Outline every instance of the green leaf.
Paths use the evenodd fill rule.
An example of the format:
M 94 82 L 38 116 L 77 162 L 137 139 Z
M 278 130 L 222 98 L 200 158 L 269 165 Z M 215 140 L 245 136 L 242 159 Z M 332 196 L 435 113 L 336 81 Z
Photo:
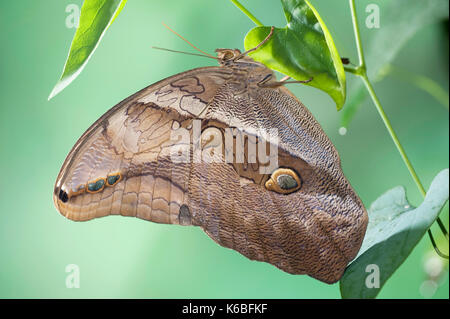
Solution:
M 325 24 L 317 12 L 307 0 L 281 0 L 283 6 L 287 24 L 284 28 L 274 28 L 273 34 L 270 40 L 257 50 L 249 54 L 254 59 L 272 69 L 278 71 L 299 81 L 313 79 L 308 85 L 321 89 L 330 95 L 336 103 L 338 111 L 344 105 L 346 93 L 346 84 L 344 68 L 332 38 Z M 263 41 L 270 32 L 270 26 L 254 27 L 245 37 L 244 44 L 246 50 L 253 48 Z
M 371 81 L 376 82 L 381 81 L 387 74 L 385 71 L 389 64 L 393 62 L 397 55 L 407 42 L 419 31 L 426 26 L 439 21 L 449 16 L 449 0 L 397 0 L 391 1 L 381 10 L 382 14 L 381 28 L 377 29 L 368 45 L 366 57 L 368 76 Z M 341 126 L 347 127 L 359 109 L 360 106 L 367 96 L 364 92 L 366 87 L 359 81 L 358 84 L 352 89 L 346 106 L 341 116 Z M 359 21 L 361 26 L 364 22 Z
M 360 252 L 353 262 L 349 265 L 340 281 L 341 294 L 343 298 L 375 298 L 385 283 L 411 252 L 436 219 L 449 197 L 449 170 L 445 169 L 435 177 L 423 202 L 417 209 L 409 204 L 403 187 L 397 187 L 387 192 L 376 200 L 369 209 L 369 225 Z M 368 288 L 366 282 L 373 273 L 367 267 L 375 264 L 379 270 L 379 288 Z
M 65 64 L 62 75 L 50 94 L 49 100 L 70 84 L 81 72 L 94 52 L 107 29 L 112 23 L 121 11 L 127 0 L 85 0 L 82 6 L 78 28 L 72 41 L 68 57 Z

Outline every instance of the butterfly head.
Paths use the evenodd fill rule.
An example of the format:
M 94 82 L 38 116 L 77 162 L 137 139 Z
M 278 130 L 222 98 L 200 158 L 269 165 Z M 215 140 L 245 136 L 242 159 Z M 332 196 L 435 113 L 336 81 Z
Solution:
M 241 55 L 241 51 L 238 49 L 216 49 L 217 57 L 219 60 L 221 64 L 226 62 L 228 61 L 232 61 Z
M 229 66 L 236 65 L 244 67 L 259 66 L 263 66 L 262 64 L 255 61 L 248 56 L 246 52 L 242 53 L 239 49 L 226 49 L 220 48 L 215 50 L 217 54 L 218 61 L 221 66 Z

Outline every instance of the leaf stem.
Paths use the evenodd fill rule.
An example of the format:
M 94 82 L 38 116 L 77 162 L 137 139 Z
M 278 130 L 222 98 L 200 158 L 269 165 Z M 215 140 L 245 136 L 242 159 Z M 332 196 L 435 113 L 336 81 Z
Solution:
M 422 196 L 426 196 L 426 192 L 424 187 L 417 175 L 415 170 L 407 156 L 405 151 L 396 134 L 376 94 L 371 83 L 370 82 L 366 74 L 360 75 L 360 76 L 367 89 L 372 100 L 376 107 L 378 112 L 384 123 L 401 156 L 410 173 L 418 188 L 422 195 Z
M 237 7 L 258 26 L 263 26 L 263 24 L 252 14 L 237 0 L 229 0 Z
M 357 17 L 356 9 L 355 8 L 355 4 L 354 0 L 349 0 L 350 3 L 351 13 L 353 23 L 353 27 L 355 36 L 358 55 L 359 60 L 360 64 L 359 67 L 364 70 L 364 74 L 366 67 L 365 58 L 362 45 Z
M 402 158 L 416 184 L 422 195 L 425 196 L 426 192 L 411 163 L 407 156 L 405 151 L 398 138 L 379 100 L 367 75 L 364 56 L 357 18 L 354 0 L 349 0 L 351 10 L 355 36 L 359 59 L 359 66 L 351 69 L 349 71 L 359 76 L 365 85 L 367 90 L 383 121 Z
M 344 65 L 344 70 L 347 72 L 357 75 L 362 75 L 365 71 L 365 69 L 358 66 L 357 67 L 353 66 L 346 65 L 345 67 Z
M 354 0 L 349 0 L 355 37 L 359 60 L 359 66 L 353 67 L 346 66 L 344 70 L 359 76 L 363 82 L 373 102 L 389 133 L 412 177 L 422 196 L 425 197 L 426 191 L 417 174 L 395 132 L 381 104 L 367 75 L 365 60 L 360 34 Z M 435 243 L 434 239 L 430 230 L 428 230 L 428 233 L 433 246 L 440 257 L 449 258 L 440 252 Z M 438 216 L 437 222 L 441 230 L 448 240 L 448 233 L 439 217 Z
M 357 74 L 357 67 L 351 66 L 345 66 L 344 64 L 344 70 L 349 73 Z

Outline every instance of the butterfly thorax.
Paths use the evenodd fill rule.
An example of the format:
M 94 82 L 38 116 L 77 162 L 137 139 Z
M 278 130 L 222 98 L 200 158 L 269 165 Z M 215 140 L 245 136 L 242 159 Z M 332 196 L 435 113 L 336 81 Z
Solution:
M 237 49 L 216 49 L 218 59 L 221 66 L 231 69 L 232 73 L 232 83 L 240 87 L 240 91 L 246 91 L 246 90 L 265 86 L 272 81 L 277 81 L 274 72 L 261 63 L 254 60 L 250 57 L 242 53 Z

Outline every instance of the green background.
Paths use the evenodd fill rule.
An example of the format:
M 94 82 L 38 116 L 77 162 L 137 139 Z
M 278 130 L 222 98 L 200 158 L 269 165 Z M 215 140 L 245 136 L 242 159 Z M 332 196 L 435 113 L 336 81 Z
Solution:
M 49 102 L 47 97 L 60 75 L 75 29 L 66 28 L 66 6 L 72 2 L 81 6 L 81 1 L 0 1 L 0 152 L 0 298 L 327 298 L 340 298 L 338 284 L 327 285 L 309 277 L 289 275 L 268 264 L 251 261 L 234 251 L 218 246 L 199 228 L 154 224 L 142 220 L 117 216 L 103 218 L 84 223 L 72 222 L 61 216 L 53 206 L 52 197 L 54 182 L 65 157 L 78 138 L 94 121 L 115 104 L 145 86 L 181 71 L 215 63 L 207 59 L 154 50 L 151 45 L 192 52 L 190 47 L 162 26 L 163 21 L 203 50 L 210 52 L 219 47 L 242 49 L 244 35 L 255 25 L 228 1 L 191 0 L 187 1 L 129 1 L 121 14 L 108 31 L 82 74 L 66 89 Z M 405 185 L 412 204 L 419 205 L 421 197 L 372 104 L 367 99 L 350 126 L 346 136 L 339 135 L 340 114 L 336 112 L 334 103 L 324 92 L 305 86 L 291 85 L 291 89 L 314 114 L 340 153 L 344 172 L 366 206 L 387 190 L 398 185 Z M 375 86 L 387 113 L 419 175 L 427 187 L 435 175 L 449 164 L 449 111 L 426 93 L 394 77 L 388 77 Z M 394 63 L 413 72 L 428 76 L 448 91 L 448 35 L 440 24 L 423 28 L 402 50 Z M 432 248 L 428 238 L 424 237 L 412 254 L 387 283 L 379 298 L 423 298 L 419 287 L 428 278 L 423 266 Z M 347 0 L 312 1 L 334 37 L 340 55 L 357 61 Z M 263 23 L 284 26 L 284 19 L 280 3 L 276 1 L 245 0 L 245 4 Z M 65 284 L 67 264 L 80 266 L 80 289 L 68 289 Z M 357 0 L 363 39 L 367 44 L 378 30 L 364 28 L 366 1 Z M 448 264 L 439 279 L 439 286 L 433 298 L 449 298 Z M 447 253 L 448 245 L 433 225 L 439 243 Z M 355 85 L 355 79 L 348 74 L 348 86 Z M 448 208 L 441 215 L 448 226 Z M 382 8 L 388 1 L 377 1 Z M 381 29 L 385 22 L 381 11 Z

